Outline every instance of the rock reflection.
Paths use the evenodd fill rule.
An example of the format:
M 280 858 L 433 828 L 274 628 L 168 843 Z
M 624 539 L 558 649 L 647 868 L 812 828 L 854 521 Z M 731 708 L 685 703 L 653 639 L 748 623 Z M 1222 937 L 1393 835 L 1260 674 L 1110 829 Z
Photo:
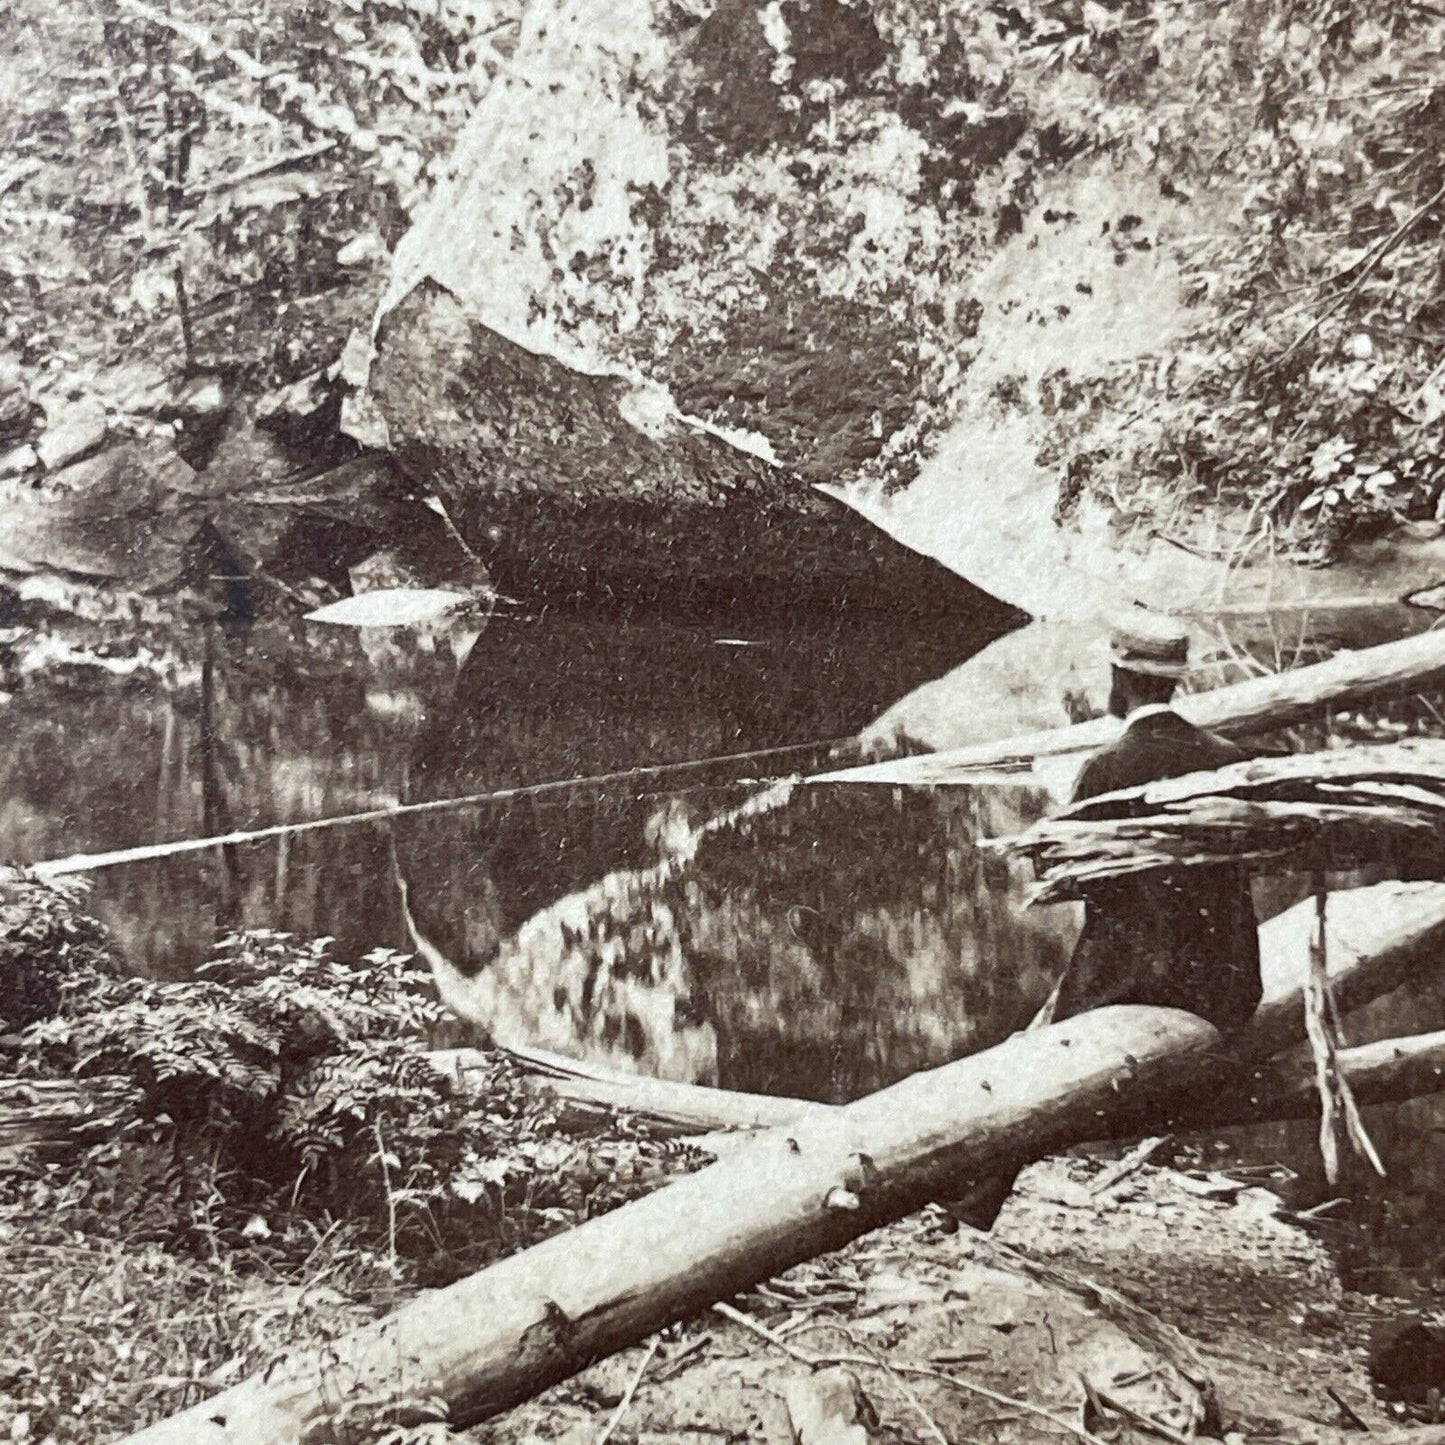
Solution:
M 988 869 L 977 840 L 1026 827 L 1048 800 L 1019 787 L 929 793 L 819 788 L 762 791 L 769 776 L 825 761 L 817 752 L 700 770 L 681 779 L 638 778 L 397 823 L 391 836 L 367 826 L 99 874 L 94 904 L 140 969 L 179 974 L 207 955 L 217 929 L 242 924 L 337 936 L 343 957 L 380 943 L 407 946 L 394 858 L 420 932 L 448 963 L 467 1016 L 494 1034 L 678 1078 L 839 1098 L 989 1043 L 1020 1023 L 1065 957 L 1075 924 L 1067 909 L 1020 913 L 1017 882 Z M 34 676 L 10 702 L 1 826 L 10 856 L 31 859 L 336 813 L 397 799 L 416 801 L 865 733 L 875 748 L 948 744 L 1060 722 L 1097 709 L 1107 666 L 1099 627 L 1037 623 L 992 641 L 998 620 L 984 617 L 973 637 L 923 635 L 876 617 L 732 616 L 725 625 L 616 610 L 496 618 L 458 671 L 450 654 L 315 629 L 260 626 L 238 635 L 177 629 L 167 637 L 167 678 L 63 671 Z M 1354 612 L 1339 619 L 1255 618 L 1200 638 L 1198 653 L 1239 674 L 1310 648 L 1398 635 L 1401 618 Z
M 931 794 L 779 787 L 756 794 L 730 766 L 664 796 L 643 781 L 446 818 L 398 822 L 397 849 L 418 933 L 431 946 L 457 1009 L 503 1042 L 525 1042 L 679 1079 L 832 1098 L 848 1096 L 1006 1035 L 1047 989 L 1074 926 L 1066 913 L 1023 916 L 1003 876 L 986 877 L 977 839 L 1021 827 L 1044 807 L 1044 796 L 1021 791 Z M 435 718 L 418 741 L 409 796 L 423 798 L 608 769 L 622 759 L 657 761 L 775 746 L 797 739 L 848 736 L 953 657 L 856 622 L 820 639 L 760 631 L 721 640 L 705 631 L 625 624 L 603 636 L 589 618 L 494 626 L 470 659 L 450 711 Z

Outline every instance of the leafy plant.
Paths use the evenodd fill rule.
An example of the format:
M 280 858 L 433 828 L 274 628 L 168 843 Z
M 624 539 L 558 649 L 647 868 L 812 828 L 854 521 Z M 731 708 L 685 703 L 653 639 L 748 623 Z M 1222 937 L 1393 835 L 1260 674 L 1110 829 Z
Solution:
M 1440 458 L 1445 270 L 1440 261 L 1445 224 L 1445 85 L 1438 68 L 1445 14 L 1432 6 L 1311 0 L 1253 0 L 1221 9 L 1124 3 L 1035 6 L 1036 30 L 1052 15 L 1062 39 L 1016 73 L 1020 89 L 1049 67 L 1073 67 L 1093 77 L 1097 104 L 1077 124 L 1106 149 L 1146 160 L 1168 198 L 1237 198 L 1241 223 L 1181 242 L 1177 256 L 1193 298 L 1194 330 L 1164 366 L 1157 357 L 1120 369 L 1102 399 L 1124 422 L 1111 432 L 1081 411 L 1075 447 L 1109 456 L 1091 471 L 1090 485 L 1126 504 L 1135 496 L 1155 510 L 1162 493 L 1205 507 L 1222 501 L 1243 507 L 1252 526 L 1277 526 L 1306 554 L 1322 560 L 1352 530 L 1434 520 L 1445 512 L 1445 465 Z
M 110 1090 L 121 1079 L 139 1092 L 130 1140 L 163 1137 L 173 1156 L 165 1177 L 179 1231 L 214 1247 L 219 1236 L 250 1247 L 279 1247 L 292 1216 L 338 1214 L 366 1224 L 394 1258 L 403 1254 L 440 1260 L 444 1272 L 464 1267 L 643 1193 L 705 1156 L 673 1147 L 620 1119 L 568 1130 L 550 1095 L 537 1089 L 502 1052 L 483 1053 L 463 1085 L 427 1058 L 427 1037 L 444 1016 L 428 978 L 409 955 L 377 948 L 354 968 L 332 958 L 328 939 L 300 940 L 273 931 L 228 935 L 194 979 L 163 983 L 93 971 L 67 991 L 55 1016 L 31 1024 L 21 1035 L 17 1069 L 32 1074 L 69 1074 Z M 88 1153 L 81 1167 L 116 1163 L 115 1150 Z
M 102 927 L 78 908 L 85 889 L 79 885 L 62 886 L 41 884 L 12 871 L 0 870 L 0 1028 L 15 1029 L 55 1014 L 76 988 L 90 989 L 101 976 L 118 976 L 121 966 Z

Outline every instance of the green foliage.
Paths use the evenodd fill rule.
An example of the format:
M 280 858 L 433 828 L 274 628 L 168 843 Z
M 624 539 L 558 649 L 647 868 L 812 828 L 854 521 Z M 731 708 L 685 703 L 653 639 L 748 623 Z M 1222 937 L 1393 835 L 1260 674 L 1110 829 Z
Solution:
M 100 925 L 76 906 L 84 889 L 43 884 L 16 874 L 0 877 L 0 1031 L 21 1027 L 54 1014 L 77 987 L 91 988 L 99 976 L 118 974 L 120 966 Z
M 154 1110 L 178 1120 L 248 1123 L 274 1108 L 283 1089 L 317 1057 L 348 1048 L 357 1040 L 416 1040 L 440 1011 L 423 994 L 405 956 L 381 949 L 369 957 L 367 969 L 347 969 L 329 957 L 326 939 L 299 944 L 279 933 L 257 932 L 223 938 L 216 957 L 187 982 L 161 983 L 131 977 L 96 980 L 87 989 L 73 991 L 59 1016 L 34 1025 L 26 1039 L 43 1062 L 66 1065 L 80 1075 L 127 1073 L 145 1090 Z
M 334 362 L 349 328 L 369 316 L 379 279 L 376 264 L 399 234 L 455 130 L 489 79 L 512 30 L 513 10 L 486 0 L 226 6 L 203 0 L 163 6 L 112 0 L 59 7 L 19 0 L 0 19 L 0 53 L 13 52 L 20 69 L 0 72 L 16 94 L 0 133 L 18 168 L 10 183 L 17 206 L 0 283 L 0 347 L 15 344 L 29 361 L 56 354 L 108 364 L 127 351 L 136 374 L 141 359 L 237 372 L 270 384 L 288 382 Z M 20 84 L 20 79 L 38 55 L 44 57 L 45 85 Z

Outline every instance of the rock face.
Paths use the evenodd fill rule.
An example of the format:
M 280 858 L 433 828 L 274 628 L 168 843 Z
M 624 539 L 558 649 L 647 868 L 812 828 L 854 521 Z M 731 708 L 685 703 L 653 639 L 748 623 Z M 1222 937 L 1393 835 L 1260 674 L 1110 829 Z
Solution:
M 517 534 L 523 494 L 542 498 L 529 546 L 566 536 L 556 567 L 590 566 L 571 543 L 594 525 L 596 555 L 615 559 L 640 536 L 626 509 L 666 500 L 671 523 L 652 535 L 668 549 L 715 524 L 717 547 L 683 549 L 694 576 L 717 575 L 724 558 L 790 519 L 826 520 L 807 485 L 826 485 L 897 539 L 1013 605 L 1050 618 L 1082 618 L 1128 598 L 1163 607 L 1402 593 L 1445 577 L 1445 542 L 1414 549 L 1382 584 L 1374 556 L 1326 574 L 1241 560 L 1239 535 L 1173 525 L 1180 492 L 1151 495 L 1133 458 L 1168 450 L 1139 394 L 1187 389 L 1218 371 L 1218 339 L 1201 321 L 1221 257 L 1253 243 L 1248 214 L 1252 172 L 1220 150 L 1199 102 L 1199 74 L 1249 55 L 1249 19 L 1211 41 L 1213 13 L 1190 5 L 1146 35 L 1107 4 L 928 5 L 892 0 L 533 0 L 512 51 L 460 137 L 448 177 L 398 248 L 381 328 L 374 392 L 398 453 L 437 473 L 480 528 Z M 476 329 L 458 352 L 417 339 L 456 336 L 462 315 Z M 424 390 L 429 416 L 406 403 L 398 382 Z
M 1059 488 L 1055 467 L 1039 462 L 1039 384 L 1071 363 L 1079 376 L 1165 343 L 1184 315 L 1176 269 L 1156 242 L 1181 221 L 1140 176 L 1092 161 L 1068 164 L 1071 142 L 1061 116 L 1012 95 L 998 18 L 982 7 L 916 7 L 879 0 L 726 0 L 707 11 L 662 0 L 626 0 L 602 11 L 573 0 L 542 0 L 528 8 L 514 56 L 469 123 L 454 157 L 454 175 L 400 246 L 372 384 L 398 454 L 442 477 L 505 530 L 520 488 L 554 509 L 607 497 L 610 511 L 664 499 L 709 509 L 714 520 L 758 506 L 742 531 L 757 538 L 761 515 L 840 527 L 807 484 L 840 488 L 872 518 L 1005 600 L 1037 612 L 1087 610 L 1117 594 L 1071 566 L 1051 517 Z M 899 512 L 884 499 L 917 482 L 930 500 L 926 517 Z M 406 403 L 400 382 L 427 392 L 428 417 Z M 1151 224 L 1141 226 L 1135 192 L 1149 192 Z M 482 330 L 457 348 L 462 315 Z M 717 553 L 738 544 L 723 522 Z M 433 399 L 452 400 L 438 424 Z
M 665 602 L 673 612 L 751 612 L 810 607 L 933 619 L 952 615 L 999 628 L 1009 611 L 941 565 L 894 540 L 851 507 L 776 463 L 766 442 L 733 440 L 709 424 L 679 415 L 666 392 L 611 374 L 591 374 L 518 344 L 471 316 L 459 298 L 431 280 L 413 290 L 382 322 L 370 378 L 370 399 L 384 416 L 391 452 L 406 474 L 438 492 L 503 594 L 530 601 L 643 604 Z
M 927 172 L 943 163 L 928 135 L 940 125 L 920 74 L 917 127 L 899 115 L 899 37 L 887 38 L 868 4 L 761 4 L 728 0 L 704 18 L 652 0 L 629 0 L 604 12 L 567 0 L 530 7 L 508 75 L 473 116 L 455 157 L 456 178 L 404 242 L 396 260 L 396 295 L 427 274 L 454 291 L 487 326 L 513 342 L 579 370 L 665 383 L 681 411 L 752 432 L 809 481 L 834 481 L 881 457 L 912 411 L 929 358 L 919 347 L 928 328 L 958 321 L 947 314 L 965 299 L 939 266 L 978 224 L 965 207 L 929 204 L 958 189 L 958 179 Z M 926 296 L 911 265 L 930 271 Z M 970 127 L 957 119 L 941 127 L 964 136 Z

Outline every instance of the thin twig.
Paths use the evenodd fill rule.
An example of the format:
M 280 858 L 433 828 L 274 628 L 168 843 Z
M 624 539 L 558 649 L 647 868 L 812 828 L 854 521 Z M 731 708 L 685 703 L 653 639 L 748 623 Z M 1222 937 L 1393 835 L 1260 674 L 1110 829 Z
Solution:
M 1347 91 L 1289 97 L 1284 100 L 1285 105 L 1331 104 L 1357 100 L 1369 100 L 1390 95 L 1410 93 L 1426 90 L 1440 89 L 1440 80 L 1431 80 Z M 1445 11 L 1423 4 L 1416 4 L 1412 7 L 1445 18 Z
M 977 1395 L 1012 1409 L 1018 1409 L 1043 1420 L 1091 1445 L 1104 1445 L 1098 1437 L 1067 1419 L 1029 1401 L 1007 1395 L 961 1376 L 953 1375 L 915 1363 L 894 1361 L 887 1368 L 900 1373 L 934 1379 L 958 1390 Z M 793 1359 L 812 1368 L 829 1365 L 850 1365 L 876 1369 L 876 1362 L 863 1354 L 823 1355 L 794 1347 L 765 1326 L 727 1304 L 719 1303 L 713 1306 L 714 1311 L 772 1344 Z
M 336 148 L 338 142 L 332 138 L 326 138 L 312 143 L 297 150 L 254 163 L 233 173 L 212 178 L 187 192 L 192 197 L 200 197 L 235 188 L 288 166 L 316 158 Z
M 942 1445 L 952 1445 L 952 1443 L 933 1418 L 915 1391 L 911 1388 L 898 1370 L 879 1357 L 875 1362 L 876 1367 L 883 1370 L 908 1404 L 918 1416 L 923 1425 L 925 1433 L 930 1435 Z
M 1101 1173 L 1088 1189 L 1089 1195 L 1096 1197 L 1111 1189 L 1138 1170 L 1163 1148 L 1173 1142 L 1173 1135 L 1166 1135 L 1147 1138 L 1131 1150 L 1123 1158 Z
M 606 1426 L 597 1438 L 596 1445 L 605 1445 L 628 1410 L 643 1376 L 658 1348 L 659 1342 L 655 1336 L 650 1343 L 644 1358 L 631 1378 L 622 1398 Z
M 953 1445 L 939 1426 L 918 1396 L 895 1367 L 858 1340 L 854 1334 L 839 1321 L 814 1321 L 804 1327 L 810 1330 L 817 1329 L 833 1330 L 844 1337 L 853 1348 L 871 1359 L 876 1367 L 886 1373 L 894 1386 L 922 1421 L 925 1431 L 936 1439 L 940 1445 Z
M 1370 1164 L 1381 1178 L 1387 1174 L 1377 1151 L 1368 1134 L 1348 1079 L 1339 1066 L 1337 1051 L 1340 1029 L 1339 1012 L 1328 976 L 1326 932 L 1326 894 L 1322 874 L 1314 878 L 1316 905 L 1315 925 L 1310 944 L 1310 963 L 1305 996 L 1306 1029 L 1313 1055 L 1322 1108 L 1320 1142 L 1327 1180 L 1334 1185 L 1338 1176 L 1338 1137 L 1341 1127 L 1353 1150 Z
M 173 270 L 173 279 L 178 317 L 181 331 L 185 364 L 188 372 L 194 367 L 196 356 L 195 338 L 183 266 L 178 261 Z
M 118 87 L 111 96 L 117 121 L 121 141 L 133 179 L 137 208 L 147 245 L 154 241 L 158 233 L 146 192 L 145 173 L 135 140 L 135 134 L 124 97 Z
M 1143 1430 L 1157 1435 L 1174 1445 L 1194 1445 L 1190 1438 L 1146 1413 L 1137 1410 L 1116 1396 L 1097 1386 L 1092 1386 L 1093 1391 L 1100 1405 L 1121 1415 Z
M 1338 1130 L 1338 1107 L 1335 1086 L 1338 1069 L 1330 1035 L 1326 1001 L 1327 979 L 1326 944 L 1326 895 L 1322 877 L 1317 875 L 1314 881 L 1316 910 L 1309 948 L 1309 963 L 1304 996 L 1306 1033 L 1311 1048 L 1316 1084 L 1321 1106 L 1319 1146 L 1326 1179 L 1333 1186 L 1339 1176 Z
M 1207 1366 L 1192 1343 L 1181 1331 L 1116 1290 L 1077 1271 L 1030 1257 L 989 1235 L 975 1232 L 974 1238 L 998 1263 L 1015 1269 L 1036 1282 L 1074 1296 L 1093 1312 L 1101 1315 L 1137 1343 L 1163 1359 L 1202 1394 L 1213 1388 Z
M 704 1333 L 694 1338 L 674 1353 L 666 1356 L 654 1379 L 659 1382 L 670 1379 L 680 1371 L 693 1355 L 706 1347 L 712 1340 L 712 1334 Z
M 448 534 L 468 559 L 474 564 L 485 566 L 484 561 L 468 543 L 456 525 L 441 497 L 433 494 L 430 500 L 431 509 L 440 517 Z
M 798 1362 L 812 1367 L 820 1362 L 818 1357 L 812 1352 L 802 1350 L 790 1344 L 774 1331 L 732 1306 L 719 1301 L 712 1306 L 713 1310 L 724 1318 L 759 1336 Z
M 1348 1197 L 1336 1197 L 1306 1209 L 1290 1212 L 1289 1217 L 1297 1223 L 1308 1223 L 1316 1221 L 1341 1206 L 1351 1202 Z
M 1409 232 L 1441 199 L 1445 199 L 1445 184 L 1442 184 L 1429 199 L 1396 228 L 1375 250 L 1351 283 L 1325 309 L 1276 359 L 1274 364 L 1279 365 L 1296 350 L 1357 292 L 1379 264 L 1404 238 Z
M 1338 1389 L 1332 1386 L 1326 1386 L 1326 1393 L 1337 1406 L 1348 1423 L 1354 1428 L 1363 1432 L 1370 1433 L 1371 1428 L 1368 1424 L 1341 1393 Z

